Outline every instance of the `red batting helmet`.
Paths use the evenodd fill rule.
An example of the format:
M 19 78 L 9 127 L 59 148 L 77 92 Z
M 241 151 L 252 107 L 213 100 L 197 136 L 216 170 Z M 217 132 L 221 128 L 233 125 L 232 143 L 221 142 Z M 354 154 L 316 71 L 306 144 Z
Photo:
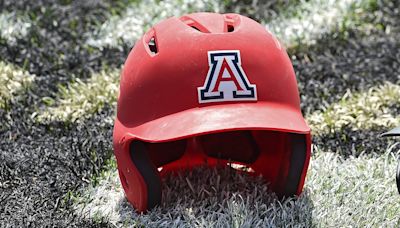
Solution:
M 114 129 L 114 150 L 121 182 L 128 200 L 138 211 L 145 211 L 157 205 L 161 199 L 161 188 L 160 175 L 168 171 L 202 165 L 210 165 L 232 163 L 245 165 L 256 174 L 261 174 L 270 184 L 270 188 L 280 196 L 289 196 L 300 194 L 302 190 L 311 152 L 311 139 L 310 130 L 301 114 L 299 97 L 296 79 L 293 68 L 286 52 L 274 36 L 258 23 L 246 17 L 236 14 L 194 13 L 178 18 L 173 17 L 160 22 L 152 28 L 137 42 L 126 60 L 121 79 L 117 113 Z

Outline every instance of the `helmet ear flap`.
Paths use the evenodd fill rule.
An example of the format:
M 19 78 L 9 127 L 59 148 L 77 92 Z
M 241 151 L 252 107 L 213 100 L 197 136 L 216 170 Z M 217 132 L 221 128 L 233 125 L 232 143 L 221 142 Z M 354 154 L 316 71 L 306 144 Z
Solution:
M 302 191 L 299 191 L 299 186 L 303 186 L 304 178 L 303 173 L 304 175 L 304 167 L 308 168 L 307 152 L 308 154 L 307 142 L 306 135 L 289 133 L 288 138 L 290 147 L 288 152 L 290 153 L 288 158 L 289 162 L 287 173 L 287 175 L 283 184 L 282 192 L 281 196 L 290 197 L 298 194 Z
M 311 139 L 309 135 L 292 133 L 267 131 L 254 131 L 253 134 L 260 149 L 260 156 L 250 167 L 257 173 L 262 174 L 265 179 L 270 183 L 270 187 L 280 198 L 285 197 L 290 197 L 301 194 L 304 183 L 306 171 L 308 167 L 309 159 L 311 151 Z
M 143 208 L 149 210 L 156 206 L 160 204 L 162 195 L 161 182 L 157 169 L 152 162 L 148 154 L 148 151 L 144 142 L 139 141 L 135 141 L 130 144 L 130 155 L 131 159 L 135 166 L 138 171 L 138 174 L 141 175 L 146 185 L 146 192 L 142 195 L 146 196 L 141 200 L 145 201 L 138 204 L 144 204 Z

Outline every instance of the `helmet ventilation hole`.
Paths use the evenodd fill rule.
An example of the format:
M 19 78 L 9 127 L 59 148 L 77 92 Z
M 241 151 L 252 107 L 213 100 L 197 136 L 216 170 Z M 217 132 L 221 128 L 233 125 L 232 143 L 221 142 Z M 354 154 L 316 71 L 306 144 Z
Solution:
M 189 26 L 192 28 L 200 32 L 201 32 L 199 28 L 198 30 L 198 28 L 194 26 Z
M 183 22 L 183 23 L 195 30 L 199 32 L 206 33 L 210 33 L 210 31 L 200 23 L 193 19 L 189 17 L 185 16 L 182 17 L 178 19 Z
M 148 44 L 149 50 L 154 54 L 158 53 L 158 49 L 156 44 L 155 39 L 153 36 L 149 41 Z
M 234 30 L 234 26 L 233 25 L 229 25 L 228 23 L 227 28 L 227 32 L 233 32 Z

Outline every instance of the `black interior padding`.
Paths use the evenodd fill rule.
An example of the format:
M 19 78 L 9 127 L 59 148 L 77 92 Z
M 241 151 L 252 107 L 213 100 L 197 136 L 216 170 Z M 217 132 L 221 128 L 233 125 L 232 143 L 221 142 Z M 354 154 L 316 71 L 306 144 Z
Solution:
M 306 159 L 306 153 L 307 149 L 306 142 L 306 136 L 299 134 L 290 134 L 289 136 L 291 141 L 290 143 L 292 146 L 290 160 L 288 173 L 285 186 L 283 189 L 283 196 L 288 197 L 294 196 L 296 194 L 300 181 Z
M 396 178 L 397 186 L 399 194 L 400 194 L 400 158 L 399 161 L 397 168 Z
M 153 164 L 157 167 L 159 167 L 179 159 L 183 156 L 186 149 L 187 141 L 185 138 L 184 140 L 180 140 L 168 142 L 160 143 L 146 143 L 147 153 L 151 160 Z
M 252 136 L 251 131 L 234 131 L 230 132 L 226 132 L 206 135 L 200 136 L 200 141 L 205 152 L 208 156 L 220 159 L 235 161 L 244 163 L 249 164 L 253 163 L 258 157 L 260 152 L 257 144 L 255 140 Z
M 147 186 L 147 209 L 149 210 L 156 206 L 160 204 L 161 200 L 161 194 L 162 194 L 160 177 L 159 176 L 155 166 L 152 164 L 147 152 L 146 147 L 143 142 L 137 141 L 133 141 L 130 146 L 130 155 L 133 162 L 139 172 L 142 176 Z

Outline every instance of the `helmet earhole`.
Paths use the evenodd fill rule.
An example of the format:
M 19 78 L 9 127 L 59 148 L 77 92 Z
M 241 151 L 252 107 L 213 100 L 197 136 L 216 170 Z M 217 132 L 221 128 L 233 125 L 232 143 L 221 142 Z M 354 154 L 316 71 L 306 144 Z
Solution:
M 227 28 L 227 32 L 233 32 L 234 30 L 234 26 L 233 25 L 229 25 L 228 23 Z
M 154 54 L 158 53 L 157 44 L 156 46 L 155 38 L 153 37 L 149 40 L 148 45 L 148 46 L 151 52 Z

